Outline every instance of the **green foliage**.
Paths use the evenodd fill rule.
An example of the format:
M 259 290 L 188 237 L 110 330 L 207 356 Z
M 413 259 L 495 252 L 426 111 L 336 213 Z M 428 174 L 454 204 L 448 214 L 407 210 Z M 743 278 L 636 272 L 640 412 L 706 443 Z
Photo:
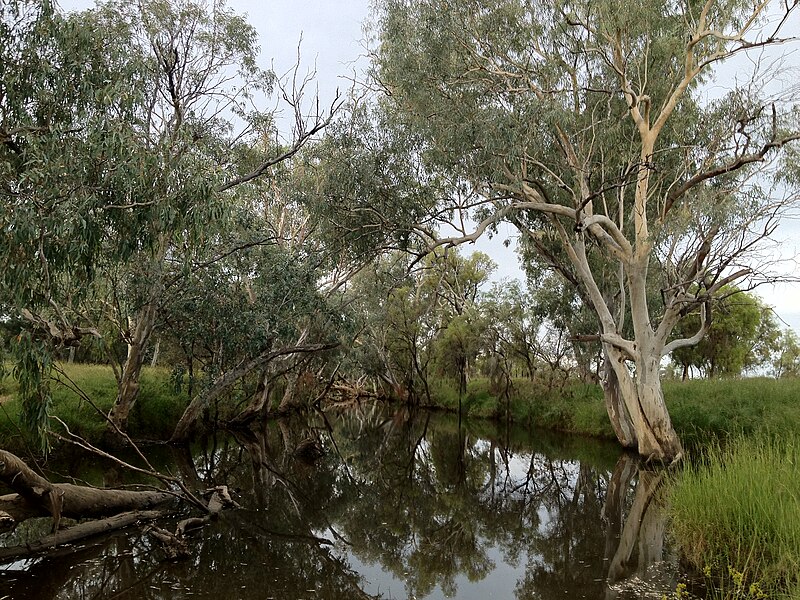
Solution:
M 428 378 L 434 374 L 452 379 L 464 390 L 468 373 L 474 370 L 476 358 L 481 346 L 484 323 L 479 307 L 482 300 L 481 291 L 495 265 L 484 253 L 476 252 L 466 258 L 453 249 L 447 252 L 436 252 L 426 257 L 421 266 L 414 268 L 410 256 L 399 253 L 390 254 L 356 276 L 344 300 L 350 304 L 354 321 L 364 323 L 350 370 L 360 370 L 393 388 L 392 393 L 397 396 L 408 394 L 409 399 L 415 401 L 430 394 Z
M 793 330 L 784 330 L 776 344 L 776 352 L 773 358 L 773 370 L 776 377 L 783 378 L 796 378 L 800 377 L 800 340 L 797 335 Z
M 738 85 L 717 102 L 707 102 L 698 89 L 720 61 L 746 48 L 769 10 L 745 1 L 669 4 L 640 0 L 631 2 L 482 0 L 383 0 L 377 3 L 375 82 L 387 92 L 382 102 L 390 123 L 403 135 L 420 141 L 413 158 L 426 173 L 440 174 L 451 186 L 436 207 L 440 214 L 466 215 L 480 223 L 475 235 L 508 221 L 524 239 L 523 253 L 538 257 L 530 272 L 549 270 L 568 282 L 556 297 L 555 318 L 563 316 L 579 333 L 602 334 L 605 353 L 632 366 L 615 374 L 624 381 L 619 392 L 629 397 L 660 385 L 659 363 L 679 318 L 749 270 L 730 273 L 769 235 L 761 222 L 771 222 L 789 203 L 759 182 L 758 171 L 770 175 L 766 154 L 795 141 L 798 123 L 792 100 L 778 105 L 756 85 Z M 677 454 L 679 443 L 671 428 L 656 429 L 657 443 Z M 661 402 L 656 402 L 643 424 L 669 419 Z M 739 354 L 724 364 L 730 372 L 749 362 Z M 583 319 L 577 306 L 588 307 L 597 319 Z M 585 367 L 597 354 L 575 357 Z M 625 404 L 633 410 L 639 398 L 625 397 Z
M 696 345 L 678 349 L 672 354 L 673 361 L 684 368 L 685 373 L 691 366 L 710 376 L 741 376 L 742 371 L 765 365 L 770 359 L 778 341 L 779 329 L 771 310 L 762 303 L 758 297 L 741 291 L 734 287 L 728 286 L 720 290 L 721 299 L 713 304 L 711 326 L 702 340 Z M 698 313 L 693 313 L 680 321 L 674 332 L 675 338 L 689 338 L 701 327 Z
M 797 437 L 790 436 L 776 440 L 741 437 L 724 447 L 711 446 L 702 462 L 686 466 L 676 477 L 669 488 L 669 511 L 673 530 L 683 553 L 698 569 L 718 573 L 728 567 L 733 587 L 749 588 L 749 583 L 757 582 L 766 589 L 777 592 L 797 587 L 800 570 L 800 504 L 795 491 L 800 483 L 800 472 Z
M 13 339 L 9 359 L 12 366 L 10 372 L 17 384 L 17 390 L 21 399 L 20 416 L 20 424 L 33 434 L 35 440 L 45 454 L 49 448 L 49 441 L 46 436 L 49 423 L 48 415 L 53 402 L 51 387 L 52 359 L 47 347 L 42 341 L 34 338 L 29 332 L 23 331 Z M 0 378 L 6 379 L 9 374 L 8 369 L 9 365 L 5 362 L 0 362 Z
M 489 379 L 475 378 L 469 382 L 461 403 L 463 415 L 468 417 L 507 420 L 516 423 L 554 431 L 568 432 L 608 439 L 615 439 L 609 423 L 599 387 L 572 381 L 558 387 L 549 386 L 542 379 L 535 382 L 525 379 L 515 379 L 511 381 L 507 397 L 496 394 Z M 430 386 L 432 406 L 454 412 L 458 409 L 458 389 L 452 382 L 439 378 L 431 378 Z
M 420 168 L 418 154 L 420 142 L 413 133 L 397 129 L 391 125 L 392 114 L 377 109 L 371 104 L 358 101 L 347 107 L 343 117 L 330 125 L 323 140 L 306 149 L 301 155 L 286 192 L 308 211 L 337 266 L 362 261 L 375 255 L 377 248 L 405 249 L 420 245 L 416 235 L 420 223 L 436 224 L 429 214 L 436 201 L 446 191 L 446 183 L 438 173 Z
M 40 362 L 91 336 L 79 358 L 117 363 L 135 382 L 142 361 L 125 364 L 126 356 L 143 356 L 153 338 L 163 337 L 173 356 L 198 353 L 194 375 L 204 366 L 209 375 L 275 344 L 296 340 L 315 315 L 320 330 L 330 323 L 317 291 L 320 262 L 308 252 L 283 249 L 283 234 L 270 236 L 266 205 L 276 204 L 266 185 L 230 189 L 223 183 L 260 167 L 266 154 L 278 153 L 272 113 L 243 110 L 244 101 L 272 91 L 274 76 L 256 66 L 256 30 L 219 1 L 212 10 L 193 0 L 107 1 L 90 10 L 62 15 L 53 4 L 14 0 L 3 4 L 0 21 L 4 34 L 0 48 L 0 200 L 0 305 L 40 349 Z M 20 390 L 41 424 L 47 409 L 45 389 L 38 391 L 36 361 L 19 362 Z M 11 336 L 11 351 L 23 355 L 29 348 L 13 349 L 24 338 Z M 246 256 L 234 256 L 242 248 L 252 249 Z M 259 303 L 248 298 L 255 287 Z

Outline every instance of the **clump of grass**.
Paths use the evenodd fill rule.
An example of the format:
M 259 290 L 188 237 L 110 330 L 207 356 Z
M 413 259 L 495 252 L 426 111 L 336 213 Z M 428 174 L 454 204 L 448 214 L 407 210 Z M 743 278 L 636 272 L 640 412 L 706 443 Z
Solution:
M 699 570 L 728 568 L 742 582 L 757 582 L 766 589 L 785 594 L 800 587 L 800 478 L 800 438 L 793 436 L 786 440 L 758 436 L 752 437 L 738 436 L 724 446 L 712 445 L 700 463 L 688 466 L 672 481 L 669 492 L 669 510 L 672 530 L 684 556 Z

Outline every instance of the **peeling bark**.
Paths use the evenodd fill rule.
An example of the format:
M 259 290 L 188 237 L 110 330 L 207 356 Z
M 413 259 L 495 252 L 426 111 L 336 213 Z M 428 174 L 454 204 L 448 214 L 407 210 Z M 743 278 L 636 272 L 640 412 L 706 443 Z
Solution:
M 613 374 L 608 374 L 604 386 L 607 409 L 619 441 L 624 446 L 636 449 L 639 454 L 646 459 L 666 463 L 674 462 L 683 456 L 683 448 L 679 438 L 672 425 L 662 391 L 658 361 L 654 357 L 650 356 L 634 361 L 635 373 L 631 372 L 621 352 L 606 344 L 606 351 Z
M 620 444 L 625 448 L 637 449 L 638 445 L 634 426 L 629 413 L 622 398 L 618 377 L 611 364 L 607 350 L 604 354 L 604 366 L 605 376 L 601 381 L 607 413 L 613 429 Z

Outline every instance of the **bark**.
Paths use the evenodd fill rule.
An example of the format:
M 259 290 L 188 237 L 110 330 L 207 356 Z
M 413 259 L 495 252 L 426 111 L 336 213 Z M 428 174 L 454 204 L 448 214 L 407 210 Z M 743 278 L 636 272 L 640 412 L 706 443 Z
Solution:
M 152 301 L 143 307 L 137 316 L 135 326 L 128 344 L 128 353 L 123 367 L 116 400 L 108 416 L 112 430 L 126 431 L 129 415 L 138 397 L 140 386 L 140 377 L 149 340 L 154 328 L 157 314 L 156 302 Z
M 78 519 L 106 517 L 124 512 L 147 510 L 166 504 L 175 498 L 170 494 L 157 491 L 136 491 L 93 488 L 64 483 L 53 484 L 33 471 L 19 457 L 0 449 L 0 480 L 17 493 L 0 497 L 0 510 L 5 512 L 18 523 L 26 519 L 38 516 L 52 516 L 56 531 L 62 517 Z
M 614 375 L 608 379 L 616 378 L 619 395 L 626 410 L 635 439 L 637 452 L 646 459 L 667 463 L 680 459 L 683 454 L 682 445 L 671 423 L 662 391 L 659 368 L 660 357 L 647 356 L 642 360 L 635 361 L 635 375 L 631 373 L 620 352 L 611 346 L 606 348 Z M 623 435 L 621 443 L 627 438 Z M 620 423 L 625 423 L 625 419 L 621 419 Z
M 299 407 L 299 402 L 297 398 L 297 383 L 299 375 L 295 374 L 289 374 L 287 378 L 287 382 L 282 399 L 278 407 L 278 412 L 281 414 L 286 414 L 294 410 Z
M 612 427 L 618 440 L 623 447 L 635 449 L 638 447 L 637 439 L 633 423 L 622 397 L 618 378 L 606 350 L 604 354 L 604 364 L 605 376 L 602 381 L 605 405 Z
M 152 357 L 150 365 L 152 368 L 157 366 L 160 350 L 160 337 L 156 342 L 154 348 Z

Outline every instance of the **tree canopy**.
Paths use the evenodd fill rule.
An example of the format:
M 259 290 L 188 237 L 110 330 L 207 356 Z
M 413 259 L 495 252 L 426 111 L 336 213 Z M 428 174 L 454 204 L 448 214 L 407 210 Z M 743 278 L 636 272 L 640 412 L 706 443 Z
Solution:
M 501 221 L 513 222 L 551 267 L 579 288 L 581 299 L 594 311 L 610 371 L 605 378 L 609 412 L 621 442 L 655 458 L 672 459 L 682 452 L 665 407 L 659 381 L 660 358 L 701 339 L 707 324 L 687 338 L 670 338 L 679 319 L 736 279 L 761 275 L 746 255 L 774 230 L 776 215 L 796 197 L 796 189 L 773 186 L 782 151 L 800 138 L 796 106 L 787 93 L 771 98 L 763 86 L 736 83 L 719 100 L 705 101 L 700 89 L 720 63 L 736 55 L 788 42 L 783 30 L 795 7 L 741 2 L 660 3 L 651 1 L 534 3 L 517 1 L 386 0 L 378 4 L 374 80 L 386 92 L 383 101 L 397 128 L 411 141 L 425 171 L 440 173 L 453 183 L 447 205 L 451 212 L 468 212 L 480 222 L 474 230 L 432 241 L 443 245 L 469 242 Z M 650 289 L 661 290 L 661 306 L 651 309 Z

